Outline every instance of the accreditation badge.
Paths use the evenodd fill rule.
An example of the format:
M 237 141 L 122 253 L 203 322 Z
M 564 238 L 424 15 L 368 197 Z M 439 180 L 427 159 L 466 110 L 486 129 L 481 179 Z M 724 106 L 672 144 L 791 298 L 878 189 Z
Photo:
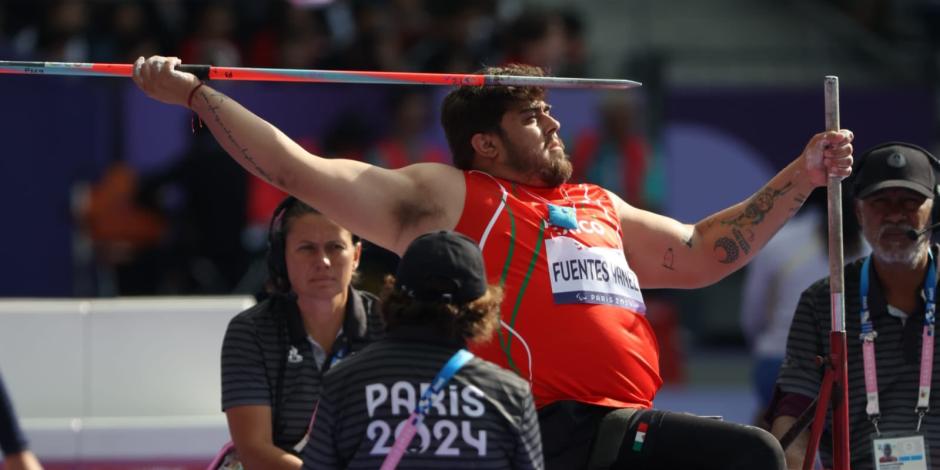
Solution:
M 923 434 L 915 433 L 885 433 L 872 436 L 874 470 L 929 470 L 928 451 Z

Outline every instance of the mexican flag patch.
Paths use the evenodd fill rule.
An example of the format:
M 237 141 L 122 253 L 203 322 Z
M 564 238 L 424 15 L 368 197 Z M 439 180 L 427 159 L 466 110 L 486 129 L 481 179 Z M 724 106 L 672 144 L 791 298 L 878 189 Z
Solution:
M 644 442 L 648 425 L 646 422 L 640 422 L 638 426 L 637 430 L 633 444 L 632 451 L 638 452 L 642 449 Z

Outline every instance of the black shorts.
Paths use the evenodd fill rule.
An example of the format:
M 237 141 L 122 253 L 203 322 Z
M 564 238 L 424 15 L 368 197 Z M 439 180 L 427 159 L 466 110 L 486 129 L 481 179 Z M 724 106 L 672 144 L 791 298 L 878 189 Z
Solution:
M 782 470 L 786 468 L 783 451 L 776 439 L 766 431 L 755 427 L 682 413 L 645 409 L 638 409 L 621 421 L 622 439 L 613 464 L 605 468 L 638 470 L 677 468 L 711 470 L 753 469 Z M 570 401 L 560 401 L 539 409 L 539 416 L 546 470 L 568 470 L 587 469 L 598 437 L 597 431 L 604 417 L 616 409 Z

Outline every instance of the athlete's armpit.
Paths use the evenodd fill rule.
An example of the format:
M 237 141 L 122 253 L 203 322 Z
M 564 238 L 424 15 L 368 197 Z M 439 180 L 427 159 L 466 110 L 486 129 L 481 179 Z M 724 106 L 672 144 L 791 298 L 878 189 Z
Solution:
M 407 227 L 412 227 L 429 219 L 435 217 L 440 217 L 444 212 L 444 208 L 430 198 L 410 198 L 399 201 L 394 210 L 395 217 L 399 224 L 399 228 L 403 230 Z M 427 194 L 432 194 L 418 182 L 414 192 L 416 195 Z

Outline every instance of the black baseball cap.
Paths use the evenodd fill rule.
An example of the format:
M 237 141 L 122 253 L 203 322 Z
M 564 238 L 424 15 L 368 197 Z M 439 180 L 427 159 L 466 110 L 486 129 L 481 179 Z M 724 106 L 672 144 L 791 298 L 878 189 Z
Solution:
M 456 304 L 463 304 L 480 298 L 487 290 L 486 274 L 481 251 L 475 242 L 467 236 L 451 231 L 436 231 L 419 236 L 408 247 L 400 260 L 396 276 L 395 287 L 415 299 L 425 301 L 438 301 Z
M 906 188 L 923 195 L 929 199 L 933 199 L 937 189 L 936 175 L 931 160 L 936 160 L 929 152 L 918 146 L 901 142 L 889 142 L 870 149 L 859 157 L 859 169 L 854 182 L 854 193 L 856 198 L 863 199 L 877 191 L 889 188 Z

